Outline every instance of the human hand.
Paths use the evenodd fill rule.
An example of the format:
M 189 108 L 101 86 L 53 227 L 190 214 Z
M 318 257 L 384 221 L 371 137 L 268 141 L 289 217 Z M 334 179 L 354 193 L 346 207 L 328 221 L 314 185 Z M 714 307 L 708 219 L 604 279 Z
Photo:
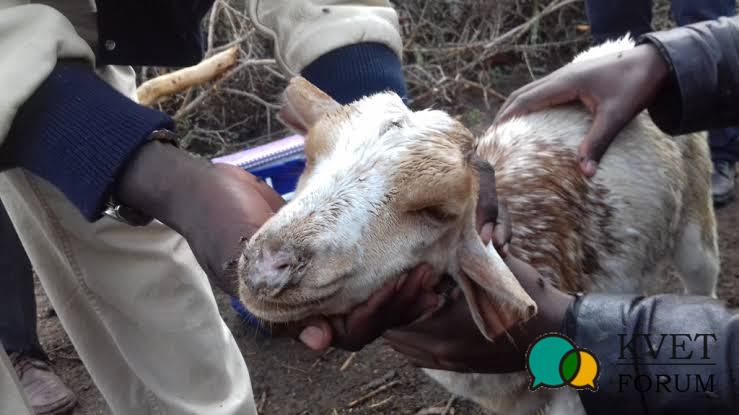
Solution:
M 117 189 L 118 198 L 126 204 L 152 216 L 169 226 L 185 237 L 199 263 L 213 283 L 230 295 L 236 295 L 238 285 L 234 266 L 241 252 L 240 246 L 243 239 L 248 238 L 285 203 L 279 195 L 261 180 L 235 166 L 214 164 L 194 158 L 185 152 L 163 143 L 152 142 L 146 144 L 138 151 L 121 176 Z
M 542 334 L 560 331 L 567 308 L 574 297 L 563 293 L 552 286 L 533 268 L 513 256 L 515 252 L 506 258 L 506 264 L 538 306 L 538 314 L 528 321 L 516 327 L 515 322 L 498 319 L 493 322 L 487 322 L 489 326 L 499 328 L 495 343 L 486 340 L 473 321 L 464 298 L 458 292 L 452 295 L 451 303 L 430 317 L 401 328 L 389 330 L 383 335 L 390 346 L 407 357 L 411 363 L 419 367 L 464 372 L 491 373 L 503 373 L 524 370 L 525 354 L 530 344 Z
M 387 328 L 406 325 L 439 307 L 441 298 L 427 288 L 436 279 L 430 266 L 422 265 L 400 276 L 377 291 L 365 302 L 344 315 L 312 317 L 302 321 L 283 325 L 271 325 L 272 335 L 296 337 L 312 350 L 323 350 L 331 346 L 353 351 L 359 350 L 379 337 Z
M 617 134 L 635 117 L 650 104 L 662 87 L 669 74 L 668 65 L 654 46 L 645 44 L 626 51 L 568 65 L 537 81 L 523 87 L 514 92 L 502 106 L 495 120 L 496 124 L 516 116 L 520 116 L 553 106 L 578 101 L 582 102 L 593 114 L 593 124 L 578 150 L 578 164 L 586 176 L 593 176 L 602 157 Z

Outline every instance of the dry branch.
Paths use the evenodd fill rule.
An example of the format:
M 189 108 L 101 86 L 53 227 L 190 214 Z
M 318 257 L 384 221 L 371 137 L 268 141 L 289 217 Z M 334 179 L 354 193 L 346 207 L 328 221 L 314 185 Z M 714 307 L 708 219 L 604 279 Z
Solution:
M 361 397 L 351 401 L 348 405 L 349 408 L 352 408 L 366 401 L 382 392 L 400 384 L 400 381 L 396 380 L 381 386 L 373 391 L 366 394 Z
M 156 103 L 161 99 L 181 92 L 191 87 L 199 85 L 213 80 L 219 77 L 229 69 L 236 63 L 239 53 L 239 47 L 236 46 L 214 55 L 204 60 L 197 65 L 185 68 L 163 75 L 157 77 L 143 83 L 137 90 L 137 95 L 140 103 L 146 106 L 150 106 Z
M 339 371 L 343 371 L 347 369 L 351 364 L 355 358 L 357 354 L 356 352 L 352 352 L 342 365 L 339 370 Z
M 394 3 L 398 12 L 403 46 L 404 72 L 412 107 L 420 109 L 431 106 L 458 115 L 465 113 L 481 98 L 488 113 L 511 91 L 540 72 L 541 68 L 550 68 L 568 60 L 589 41 L 589 34 L 577 25 L 588 23 L 580 0 L 411 0 Z M 234 151 L 244 146 L 261 144 L 285 132 L 276 125 L 276 113 L 287 78 L 278 70 L 272 55 L 273 48 L 272 39 L 261 35 L 248 17 L 247 1 L 239 0 L 217 0 L 202 26 L 207 35 L 206 58 L 213 58 L 223 51 L 240 47 L 236 63 L 208 82 L 184 88 L 178 93 L 147 98 L 142 95 L 142 101 L 154 103 L 162 110 L 174 115 L 178 128 L 187 139 L 182 144 L 187 150 L 209 157 Z M 165 71 L 150 67 L 139 70 L 140 82 L 159 79 Z M 666 0 L 657 3 L 668 5 Z

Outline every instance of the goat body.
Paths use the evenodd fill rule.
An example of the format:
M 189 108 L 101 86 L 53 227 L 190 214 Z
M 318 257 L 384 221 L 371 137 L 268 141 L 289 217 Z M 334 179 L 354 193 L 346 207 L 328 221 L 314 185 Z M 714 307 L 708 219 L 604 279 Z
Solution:
M 709 183 L 711 166 L 704 134 L 666 137 L 645 114 L 637 117 L 614 141 L 592 179 L 580 174 L 576 160 L 577 148 L 592 122 L 589 113 L 580 106 L 566 106 L 530 114 L 495 127 L 477 140 L 460 124 L 441 111 L 409 111 L 398 97 L 389 93 L 375 95 L 344 107 L 296 82 L 288 88 L 288 103 L 282 119 L 306 137 L 307 166 L 293 201 L 265 224 L 246 246 L 240 265 L 242 299 L 255 315 L 269 321 L 295 321 L 310 315 L 344 313 L 368 298 L 376 289 L 399 273 L 422 262 L 430 263 L 439 273 L 449 272 L 461 287 L 482 332 L 487 332 L 480 318 L 483 302 L 494 301 L 519 318 L 531 317 L 531 300 L 501 267 L 494 252 L 483 247 L 474 230 L 474 211 L 481 175 L 470 161 L 474 155 L 494 166 L 499 199 L 507 205 L 513 224 L 512 244 L 517 256 L 529 263 L 561 289 L 572 292 L 651 293 L 665 290 L 664 265 L 674 264 L 688 293 L 713 296 L 719 268 L 716 228 Z M 573 389 L 528 391 L 526 373 L 499 375 L 467 374 L 429 370 L 425 371 L 452 392 L 473 400 L 494 413 L 527 414 L 543 408 L 551 414 L 584 412 Z M 576 58 L 582 60 L 634 47 L 627 39 L 597 47 Z

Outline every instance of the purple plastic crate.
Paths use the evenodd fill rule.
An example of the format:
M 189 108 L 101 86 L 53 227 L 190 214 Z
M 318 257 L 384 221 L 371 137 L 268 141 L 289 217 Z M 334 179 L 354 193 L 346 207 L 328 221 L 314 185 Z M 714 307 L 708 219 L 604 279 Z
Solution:
M 305 167 L 304 146 L 304 138 L 299 135 L 293 135 L 270 143 L 213 159 L 212 162 L 236 165 L 263 179 L 287 200 L 291 197 L 300 175 Z

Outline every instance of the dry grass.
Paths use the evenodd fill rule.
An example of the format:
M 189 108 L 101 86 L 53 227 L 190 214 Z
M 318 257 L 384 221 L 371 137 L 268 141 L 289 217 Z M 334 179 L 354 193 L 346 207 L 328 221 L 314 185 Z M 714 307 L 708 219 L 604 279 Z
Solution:
M 464 98 L 474 96 L 479 104 L 488 108 L 504 99 L 506 94 L 522 83 L 538 77 L 565 62 L 577 51 L 587 46 L 590 39 L 582 0 L 406 0 L 394 2 L 399 13 L 404 46 L 404 70 L 412 101 L 411 105 L 416 108 L 432 106 L 473 117 L 484 108 L 470 109 Z M 204 156 L 219 155 L 271 140 L 286 133 L 285 129 L 275 118 L 282 90 L 286 83 L 271 55 L 272 43 L 256 31 L 249 19 L 245 0 L 217 0 L 205 23 L 208 56 L 235 45 L 240 47 L 237 66 L 216 82 L 196 87 L 163 101 L 159 107 L 177 118 L 185 149 Z M 672 24 L 667 18 L 670 3 L 666 0 L 657 0 L 655 7 L 655 28 L 665 28 Z M 163 69 L 143 67 L 139 71 L 140 80 L 146 80 L 163 73 Z

